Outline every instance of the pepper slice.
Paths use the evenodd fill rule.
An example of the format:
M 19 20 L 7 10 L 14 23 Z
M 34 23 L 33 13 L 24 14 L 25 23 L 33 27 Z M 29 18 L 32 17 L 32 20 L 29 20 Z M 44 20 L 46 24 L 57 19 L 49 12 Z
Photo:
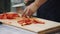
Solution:
M 18 23 L 24 26 L 25 25 L 36 24 L 45 24 L 45 22 L 37 20 L 38 19 L 28 18 L 22 18 L 22 20 L 19 20 Z

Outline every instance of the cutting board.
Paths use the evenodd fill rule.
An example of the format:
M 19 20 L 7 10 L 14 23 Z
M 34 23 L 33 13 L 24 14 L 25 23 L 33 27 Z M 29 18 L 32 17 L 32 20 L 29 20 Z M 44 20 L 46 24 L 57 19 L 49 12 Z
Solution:
M 37 33 L 38 32 L 39 32 L 49 29 L 54 28 L 59 26 L 60 28 L 60 23 L 52 21 L 39 18 L 35 18 L 38 19 L 41 21 L 44 21 L 46 23 L 44 24 L 34 24 L 23 26 L 22 26 L 19 24 L 18 24 L 16 20 L 11 20 L 5 19 L 7 20 L 1 20 L 0 18 L 0 21 L 4 23 L 5 24 L 7 24 L 13 26 L 24 29 L 25 30 Z M 11 22 L 11 24 L 8 23 Z

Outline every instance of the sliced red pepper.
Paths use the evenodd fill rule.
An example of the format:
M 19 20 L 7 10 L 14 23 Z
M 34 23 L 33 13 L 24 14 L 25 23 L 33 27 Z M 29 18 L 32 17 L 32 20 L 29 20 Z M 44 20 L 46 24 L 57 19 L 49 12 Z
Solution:
M 37 24 L 46 24 L 43 22 L 38 20 L 34 20 L 34 23 Z

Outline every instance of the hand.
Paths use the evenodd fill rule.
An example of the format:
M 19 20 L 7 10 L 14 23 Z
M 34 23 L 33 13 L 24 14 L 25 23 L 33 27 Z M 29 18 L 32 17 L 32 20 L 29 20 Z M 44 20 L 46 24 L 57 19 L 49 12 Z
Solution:
M 32 16 L 32 15 L 34 12 L 32 8 L 33 8 L 33 4 L 32 4 L 28 6 L 24 9 L 23 17 L 24 16 Z
M 37 9 L 48 0 L 35 0 L 35 1 L 26 7 L 24 11 L 26 11 L 22 14 L 26 16 L 30 16 L 35 12 L 36 12 Z

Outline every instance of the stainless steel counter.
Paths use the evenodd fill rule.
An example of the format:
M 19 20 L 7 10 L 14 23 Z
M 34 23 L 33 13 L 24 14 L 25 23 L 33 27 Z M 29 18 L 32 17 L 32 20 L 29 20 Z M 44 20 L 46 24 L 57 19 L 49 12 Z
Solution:
M 0 34 L 37 34 L 35 33 L 24 30 L 22 30 L 22 29 L 11 26 L 5 25 L 0 25 Z

